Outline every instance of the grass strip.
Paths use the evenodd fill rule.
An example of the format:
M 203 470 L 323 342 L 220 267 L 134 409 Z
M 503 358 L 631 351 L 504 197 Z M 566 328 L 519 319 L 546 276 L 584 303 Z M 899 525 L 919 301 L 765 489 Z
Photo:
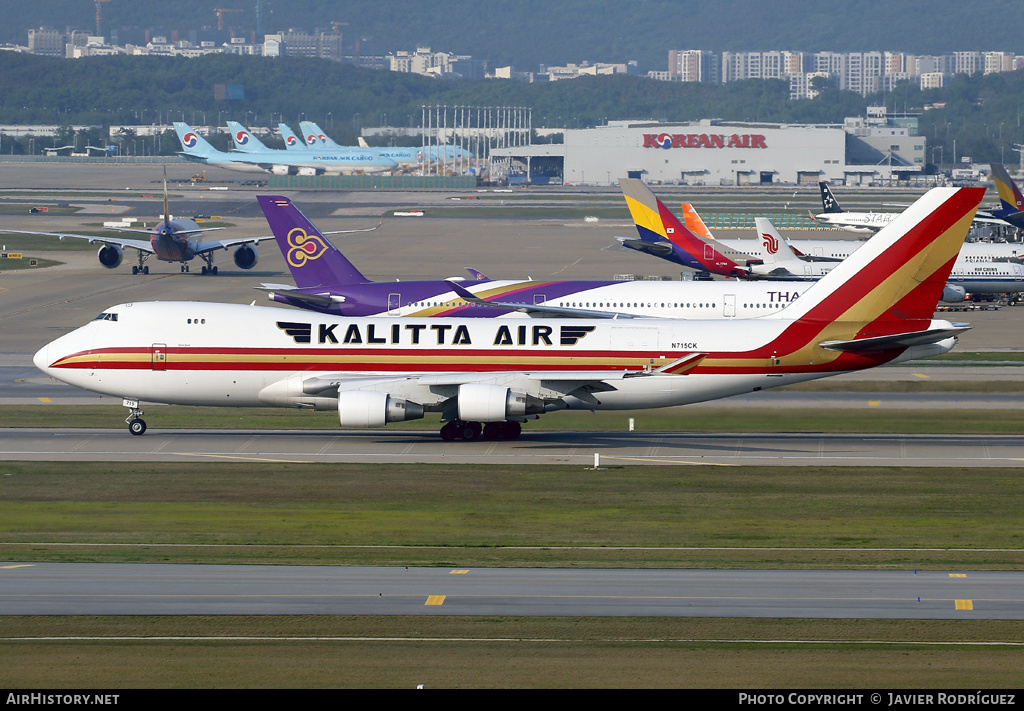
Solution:
M 733 688 L 965 689 L 1014 688 L 1020 685 L 1020 647 L 969 643 L 1020 640 L 1024 627 L 1020 621 L 812 620 L 664 618 L 596 618 L 380 617 L 286 616 L 282 617 L 184 616 L 180 617 L 0 617 L 0 645 L 6 661 L 0 670 L 0 683 L 12 689 L 291 688 L 441 688 Z M 131 702 L 133 695 L 122 693 L 120 704 Z
M 772 467 L 621 467 L 592 472 L 581 467 L 545 466 L 525 471 L 514 466 L 344 465 L 269 463 L 178 463 L 4 462 L 0 464 L 0 555 L 9 560 L 390 565 L 646 567 L 954 569 L 1020 569 L 1024 564 L 1021 518 L 1023 486 L 1017 469 L 805 467 L 783 470 Z

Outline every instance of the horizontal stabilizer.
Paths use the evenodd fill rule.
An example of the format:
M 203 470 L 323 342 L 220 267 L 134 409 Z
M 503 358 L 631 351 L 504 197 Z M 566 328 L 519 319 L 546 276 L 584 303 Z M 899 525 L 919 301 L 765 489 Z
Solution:
M 925 345 L 939 342 L 951 337 L 957 336 L 968 330 L 970 326 L 944 327 L 912 332 L 844 341 L 830 341 L 822 342 L 820 346 L 828 350 L 848 352 L 857 352 L 883 350 L 898 348 L 906 348 L 919 345 Z
M 279 294 L 293 301 L 312 304 L 319 306 L 326 306 L 340 301 L 344 301 L 344 297 L 335 297 L 330 294 L 322 294 L 308 293 L 300 290 L 296 287 L 287 285 L 267 284 L 263 284 L 252 288 L 273 294 Z

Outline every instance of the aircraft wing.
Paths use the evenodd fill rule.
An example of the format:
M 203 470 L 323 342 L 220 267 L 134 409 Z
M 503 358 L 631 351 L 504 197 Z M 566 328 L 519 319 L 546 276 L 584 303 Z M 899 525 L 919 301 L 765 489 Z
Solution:
M 200 254 L 219 249 L 227 249 L 234 246 L 251 243 L 257 243 L 262 241 L 275 239 L 274 235 L 249 237 L 203 242 L 197 244 L 196 254 Z M 381 216 L 377 225 L 371 228 L 352 230 L 340 230 L 323 232 L 322 234 L 327 235 L 367 232 L 376 230 L 383 224 L 383 216 Z M 209 229 L 225 229 L 223 228 L 206 228 Z
M 268 236 L 246 237 L 230 239 L 199 242 L 196 246 L 195 254 L 201 254 L 220 249 L 227 249 L 233 246 L 245 244 L 252 244 L 267 240 L 275 239 L 273 235 Z
M 23 234 L 57 237 L 58 239 L 73 238 L 88 240 L 91 243 L 96 243 L 116 245 L 122 248 L 131 248 L 149 254 L 155 253 L 149 240 L 124 239 L 110 238 L 93 235 L 89 235 L 70 233 L 60 233 L 20 230 L 4 230 L 0 229 L 0 233 Z
M 650 316 L 641 316 L 626 313 L 583 309 L 548 305 L 544 304 L 527 304 L 484 299 L 473 294 L 450 279 L 448 283 L 459 297 L 468 302 L 483 306 L 498 308 L 511 309 L 532 316 L 541 316 L 571 318 L 633 319 L 634 318 L 659 318 Z
M 566 395 L 571 394 L 584 399 L 591 393 L 616 391 L 615 383 L 626 379 L 648 377 L 673 377 L 687 374 L 707 357 L 708 353 L 694 353 L 680 358 L 657 369 L 637 371 L 620 370 L 576 371 L 544 371 L 482 372 L 428 373 L 386 377 L 353 378 L 343 374 L 323 374 L 311 376 L 302 381 L 302 392 L 306 395 L 320 395 L 324 393 L 363 390 L 389 391 L 399 385 L 435 388 L 454 387 L 470 383 L 483 383 L 493 381 L 512 384 L 522 387 L 530 383 L 534 383 L 533 389 L 540 388 Z

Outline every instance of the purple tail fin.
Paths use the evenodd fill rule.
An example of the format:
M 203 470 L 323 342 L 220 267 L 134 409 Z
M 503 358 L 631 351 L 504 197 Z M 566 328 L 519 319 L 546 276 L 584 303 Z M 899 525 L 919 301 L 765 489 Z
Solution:
M 278 196 L 256 196 L 260 205 L 298 287 L 327 287 L 370 282 L 358 270 L 287 198 Z

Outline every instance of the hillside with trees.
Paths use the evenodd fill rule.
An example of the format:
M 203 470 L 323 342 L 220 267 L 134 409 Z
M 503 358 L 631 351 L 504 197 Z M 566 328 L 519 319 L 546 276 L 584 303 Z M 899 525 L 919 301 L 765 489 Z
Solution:
M 499 80 L 442 81 L 416 75 L 361 69 L 324 60 L 213 55 L 194 59 L 158 57 L 100 57 L 72 61 L 0 52 L 0 124 L 43 124 L 146 125 L 181 120 L 198 125 L 221 125 L 230 118 L 251 126 L 273 126 L 282 121 L 295 125 L 301 118 L 316 121 L 341 142 L 353 143 L 363 126 L 419 126 L 422 105 L 532 107 L 534 127 L 589 127 L 620 119 L 694 120 L 703 118 L 788 123 L 841 123 L 845 117 L 863 115 L 867 105 L 885 104 L 894 111 L 920 112 L 924 106 L 945 104 L 921 113 L 920 132 L 946 164 L 956 156 L 968 155 L 979 161 L 1015 161 L 1012 143 L 1024 143 L 1024 71 L 971 77 L 958 74 L 945 89 L 922 91 L 907 83 L 890 94 L 866 97 L 830 88 L 815 100 L 790 101 L 786 82 L 751 80 L 720 85 L 670 83 L 622 75 L 591 77 L 559 82 L 530 84 Z M 242 84 L 244 100 L 216 101 L 213 87 L 218 84 Z M 163 152 L 177 151 L 175 140 Z
M 342 22 L 347 51 L 353 51 L 358 40 L 361 54 L 382 54 L 419 45 L 487 60 L 494 66 L 515 65 L 519 71 L 536 71 L 539 64 L 639 61 L 642 70 L 665 69 L 669 49 L 702 49 L 714 51 L 863 51 L 876 50 L 928 54 L 967 50 L 1024 52 L 1024 39 L 1019 28 L 1020 3 L 1013 0 L 978 0 L 968 3 L 946 0 L 861 1 L 825 3 L 803 0 L 774 3 L 728 0 L 711 3 L 694 0 L 559 0 L 513 0 L 418 2 L 405 0 L 308 0 L 302 3 L 263 0 L 263 32 L 273 32 L 291 28 L 331 30 L 331 22 Z M 218 0 L 113 0 L 101 6 L 105 34 L 116 28 L 125 41 L 140 41 L 142 30 L 177 31 L 186 39 L 188 30 L 217 26 L 215 8 L 229 7 L 242 11 L 225 15 L 225 24 L 247 38 L 256 28 L 256 0 L 228 3 Z M 43 26 L 95 31 L 95 5 L 87 0 L 37 0 L 31 3 L 6 3 L 0 41 L 25 44 L 27 29 Z

